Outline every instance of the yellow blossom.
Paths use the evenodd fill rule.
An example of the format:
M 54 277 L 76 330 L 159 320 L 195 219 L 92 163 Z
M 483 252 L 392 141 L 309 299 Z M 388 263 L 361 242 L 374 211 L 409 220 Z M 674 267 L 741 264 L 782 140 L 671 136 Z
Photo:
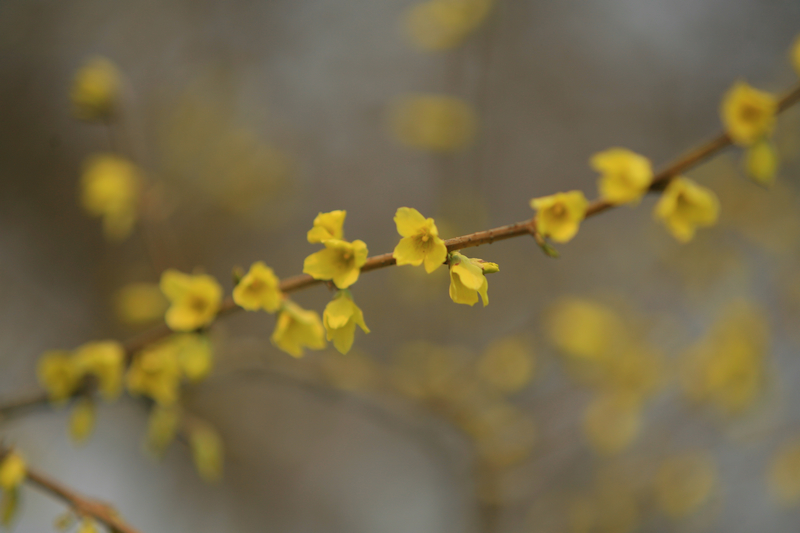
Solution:
M 390 121 L 393 133 L 400 142 L 412 148 L 440 152 L 451 152 L 464 148 L 473 140 L 477 126 L 477 116 L 472 106 L 466 101 L 450 96 L 430 94 L 417 94 L 403 97 L 396 102 L 391 110 Z
M 424 263 L 426 272 L 431 273 L 444 263 L 447 255 L 447 249 L 443 241 L 438 235 L 438 230 L 432 217 L 425 219 L 416 209 L 403 207 L 397 209 L 394 219 L 398 233 L 403 237 L 394 250 L 393 255 L 399 265 L 409 265 L 418 266 Z
M 581 222 L 584 218 L 589 203 L 581 191 L 571 191 L 564 193 L 558 193 L 550 196 L 532 199 L 529 203 L 533 209 L 537 210 L 536 219 L 537 229 L 543 236 L 550 237 L 553 241 L 562 243 L 570 241 L 577 233 Z
M 688 178 L 677 176 L 671 180 L 655 207 L 654 214 L 656 218 L 661 220 L 676 239 L 682 242 L 687 242 L 692 239 L 697 227 L 706 227 L 715 224 L 719 215 L 719 201 L 713 191 L 697 184 Z
M 325 348 L 325 331 L 318 313 L 312 310 L 305 310 L 288 300 L 283 303 L 283 308 L 279 314 L 275 329 L 270 340 L 280 349 L 296 357 L 303 356 L 304 347 L 316 350 Z
M 614 148 L 594 154 L 590 160 L 591 167 L 602 175 L 599 180 L 599 189 L 601 197 L 612 204 L 621 204 L 638 202 L 647 191 L 653 179 L 653 170 L 650 162 L 647 158 L 624 148 Z
M 122 391 L 122 378 L 125 359 L 125 351 L 122 345 L 116 341 L 93 341 L 80 346 L 74 354 L 75 363 L 82 375 L 91 375 L 96 378 L 101 392 L 107 401 L 114 401 Z
M 181 410 L 176 406 L 167 406 L 157 405 L 152 409 L 148 419 L 147 440 L 146 440 L 148 449 L 157 455 L 162 453 L 174 439 L 179 427 L 181 419 Z
M 279 287 L 279 280 L 271 268 L 267 267 L 263 262 L 259 261 L 252 265 L 248 273 L 242 278 L 233 291 L 233 298 L 235 303 L 246 310 L 254 310 L 263 309 L 273 314 L 279 309 L 282 299 L 282 294 Z
M 44 353 L 40 358 L 37 365 L 37 375 L 39 383 L 47 390 L 50 401 L 58 403 L 64 401 L 70 397 L 80 383 L 81 373 L 70 353 L 65 351 L 50 351 Z
M 222 288 L 214 278 L 208 275 L 189 275 L 170 268 L 162 274 L 160 285 L 161 290 L 172 304 L 166 313 L 165 320 L 168 326 L 175 331 L 191 331 L 208 325 L 214 320 L 219 309 L 222 293 Z
M 716 468 L 710 458 L 705 455 L 697 453 L 690 453 L 669 458 L 662 463 L 658 470 L 655 481 L 656 499 L 663 512 L 672 518 L 682 518 L 692 513 L 708 500 L 712 493 L 716 480 Z
M 19 453 L 12 451 L 5 456 L 0 464 L 0 487 L 5 491 L 12 491 L 18 487 L 24 480 L 26 476 L 27 468 L 25 461 Z
M 761 185 L 768 187 L 774 183 L 779 163 L 777 151 L 770 141 L 763 139 L 748 147 L 745 156 L 745 167 L 748 175 L 755 181 Z
M 793 66 L 798 75 L 800 75 L 800 35 L 795 40 L 791 48 L 790 53 L 790 58 Z
M 612 393 L 601 395 L 591 402 L 586 411 L 583 423 L 584 430 L 592 447 L 598 452 L 604 454 L 614 454 L 620 452 L 631 444 L 638 435 L 641 425 L 641 407 L 637 396 L 626 393 Z
M 721 107 L 721 116 L 726 132 L 734 143 L 744 146 L 749 146 L 771 134 L 774 126 L 776 113 L 778 109 L 777 99 L 771 94 L 754 89 L 745 82 L 739 81 L 725 94 Z
M 800 439 L 796 438 L 780 447 L 772 461 L 768 473 L 768 481 L 771 491 L 781 504 L 788 505 L 797 504 L 800 499 Z
M 189 437 L 189 442 L 195 466 L 199 474 L 205 481 L 212 482 L 219 480 L 222 476 L 223 462 L 223 447 L 221 438 L 218 434 L 212 427 L 205 423 L 196 422 L 192 424 Z
M 626 333 L 623 320 L 611 309 L 597 302 L 573 297 L 564 297 L 550 311 L 547 318 L 547 327 L 550 338 L 557 348 L 566 355 L 579 359 L 590 360 L 600 360 L 618 349 L 620 340 L 624 339 Z
M 81 523 L 76 532 L 77 533 L 99 533 L 99 530 L 95 521 L 90 518 L 84 518 Z
M 81 201 L 86 213 L 96 217 L 102 217 L 104 233 L 108 239 L 117 241 L 125 238 L 131 233 L 136 217 L 140 191 L 140 176 L 137 167 L 127 159 L 111 154 L 99 154 L 91 157 L 86 161 L 81 179 Z
M 530 347 L 521 338 L 509 337 L 492 342 L 478 361 L 477 366 L 477 373 L 482 379 L 496 389 L 506 393 L 516 392 L 524 388 L 532 379 L 535 368 L 535 362 Z
M 488 305 L 488 282 L 485 277 L 485 273 L 499 272 L 498 264 L 486 262 L 480 259 L 469 258 L 457 252 L 453 252 L 450 256 L 450 284 L 449 293 L 452 300 L 456 303 L 460 303 L 472 306 L 478 301 L 479 294 L 484 306 Z
M 90 436 L 94 428 L 96 416 L 96 411 L 94 402 L 89 398 L 82 398 L 74 405 L 70 414 L 69 425 L 69 434 L 76 443 L 82 443 Z
M 344 289 L 356 282 L 360 274 L 361 267 L 365 264 L 368 254 L 367 244 L 360 240 L 351 242 L 335 239 L 329 239 L 324 242 L 325 249 L 310 255 L 305 259 L 303 272 L 310 275 L 315 279 L 324 280 L 332 280 L 339 289 Z
M 167 301 L 156 283 L 131 283 L 121 288 L 115 295 L 115 309 L 117 317 L 124 323 L 134 325 L 149 323 L 162 317 L 167 307 Z
M 178 353 L 173 344 L 169 340 L 147 348 L 135 356 L 126 376 L 126 384 L 129 392 L 146 396 L 154 400 L 161 405 L 168 406 L 174 404 L 178 399 L 181 376 L 181 368 Z
M 183 374 L 189 381 L 196 382 L 201 380 L 208 376 L 212 369 L 213 363 L 213 355 L 211 343 L 207 337 L 203 335 L 191 334 L 180 334 L 173 337 L 167 341 L 171 347 L 176 350 L 178 357 L 178 361 Z
M 79 69 L 74 79 L 70 95 L 73 106 L 73 113 L 77 118 L 85 120 L 99 120 L 111 118 L 117 107 L 122 85 L 120 73 L 112 62 L 105 58 L 97 57 L 88 61 L 83 67 Z
M 490 12 L 495 0 L 428 0 L 416 4 L 410 8 L 405 19 L 405 24 L 408 36 L 413 44 L 424 50 L 442 50 L 455 47 L 477 28 Z
M 350 295 L 343 291 L 339 291 L 335 298 L 328 303 L 323 314 L 323 322 L 327 335 L 327 340 L 332 341 L 337 350 L 343 354 L 347 353 L 353 345 L 356 324 L 366 333 L 370 332 L 364 321 L 362 310 L 355 304 Z
M 307 238 L 309 243 L 323 243 L 327 240 L 332 239 L 342 240 L 344 237 L 343 226 L 346 216 L 346 210 L 336 210 L 326 213 L 319 213 L 313 223 L 312 229 L 308 231 Z

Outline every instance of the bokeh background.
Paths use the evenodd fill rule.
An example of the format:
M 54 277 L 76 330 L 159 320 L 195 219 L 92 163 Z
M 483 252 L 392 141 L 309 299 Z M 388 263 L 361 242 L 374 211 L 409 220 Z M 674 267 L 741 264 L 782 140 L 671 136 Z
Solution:
M 800 4 L 793 1 L 497 0 L 475 29 L 442 51 L 425 49 L 404 25 L 415 3 L 404 0 L 325 0 L 117 2 L 4 0 L 0 13 L 0 400 L 36 391 L 36 360 L 46 349 L 69 349 L 93 339 L 126 338 L 147 327 L 121 321 L 115 294 L 130 282 L 157 282 L 164 268 L 204 269 L 231 290 L 231 269 L 264 259 L 282 278 L 301 272 L 303 257 L 317 250 L 304 239 L 317 212 L 346 209 L 346 238 L 365 240 L 372 254 L 391 252 L 398 238 L 392 218 L 397 207 L 410 205 L 435 218 L 445 238 L 530 218 L 529 198 L 574 188 L 596 195 L 589 155 L 612 146 L 626 146 L 662 164 L 719 131 L 719 98 L 741 77 L 767 91 L 782 92 L 797 82 L 786 52 L 800 29 Z M 2 437 L 22 449 L 30 463 L 88 495 L 111 501 L 141 531 L 478 532 L 789 531 L 800 522 L 794 503 L 800 491 L 797 400 L 800 282 L 798 271 L 800 112 L 782 114 L 775 138 L 783 163 L 775 187 L 766 191 L 744 178 L 739 151 L 731 150 L 689 174 L 721 196 L 722 219 L 685 246 L 676 242 L 651 216 L 653 197 L 589 220 L 556 261 L 543 255 L 531 238 L 519 238 L 466 252 L 500 264 L 501 272 L 489 277 L 491 305 L 468 307 L 450 302 L 444 269 L 428 277 L 409 266 L 365 274 L 352 290 L 373 333 L 358 335 L 352 353 L 312 352 L 297 361 L 269 344 L 274 318 L 262 313 L 238 313 L 214 325 L 215 371 L 209 379 L 184 391 L 186 409 L 216 426 L 226 446 L 225 476 L 215 485 L 199 480 L 186 447 L 176 442 L 160 462 L 141 452 L 148 411 L 130 397 L 100 408 L 95 435 L 81 447 L 69 442 L 66 411 L 46 409 L 1 422 Z M 77 191 L 85 158 L 111 149 L 132 158 L 153 183 L 148 213 L 125 242 L 107 242 L 98 221 L 82 212 Z M 404 98 L 423 92 L 460 98 L 476 117 L 475 134 L 451 151 L 419 149 L 393 123 L 421 119 L 402 115 Z M 77 121 L 68 97 L 76 70 L 98 54 L 114 62 L 126 80 L 121 118 L 108 126 Z M 64 506 L 26 489 L 18 532 L 48 531 Z M 331 295 L 323 286 L 295 295 L 299 304 L 321 311 Z M 615 347 L 576 356 L 570 338 Z M 731 362 L 741 345 L 753 351 Z

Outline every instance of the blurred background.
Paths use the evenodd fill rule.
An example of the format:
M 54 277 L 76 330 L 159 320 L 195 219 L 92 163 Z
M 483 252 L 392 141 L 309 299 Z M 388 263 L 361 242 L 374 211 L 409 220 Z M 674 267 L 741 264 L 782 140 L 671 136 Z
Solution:
M 36 361 L 46 349 L 70 349 L 94 339 L 124 339 L 157 323 L 164 307 L 151 288 L 165 268 L 212 273 L 230 291 L 232 270 L 262 259 L 282 278 L 302 272 L 303 258 L 319 249 L 304 238 L 318 212 L 346 209 L 345 237 L 365 240 L 372 255 L 391 251 L 398 239 L 392 216 L 403 205 L 434 217 L 444 239 L 531 218 L 529 198 L 577 188 L 594 198 L 596 176 L 587 161 L 597 151 L 619 145 L 649 156 L 657 167 L 719 132 L 719 100 L 737 78 L 779 94 L 798 82 L 786 52 L 800 29 L 800 3 L 788 0 L 564 0 L 486 0 L 448 12 L 445 3 L 398 0 L 325 0 L 117 2 L 4 0 L 0 10 L 0 401 L 37 391 Z M 100 407 L 93 437 L 78 447 L 67 436 L 68 410 L 48 409 L 0 422 L 0 435 L 23 451 L 29 463 L 84 493 L 113 502 L 128 521 L 144 532 L 171 531 L 588 533 L 788 531 L 800 524 L 800 419 L 796 413 L 800 306 L 800 111 L 781 114 L 774 139 L 783 165 L 769 191 L 745 179 L 739 150 L 731 149 L 688 175 L 717 192 L 723 205 L 720 223 L 681 246 L 651 216 L 654 198 L 589 219 L 557 260 L 546 257 L 528 237 L 466 251 L 501 266 L 489 279 L 489 307 L 456 305 L 447 297 L 448 273 L 401 267 L 365 274 L 352 289 L 370 329 L 345 356 L 330 348 L 294 359 L 270 345 L 274 316 L 240 312 L 213 325 L 215 369 L 206 380 L 183 391 L 185 409 L 215 427 L 226 446 L 222 481 L 209 485 L 196 476 L 187 447 L 177 441 L 159 462 L 141 452 L 148 414 L 141 402 L 128 397 Z M 108 151 L 132 160 L 147 183 L 135 228 L 115 240 L 81 207 L 80 182 L 88 158 Z M 80 121 L 73 114 L 70 93 L 78 70 L 98 55 L 114 63 L 122 82 L 118 113 L 109 121 Z M 28 489 L 15 532 L 48 531 L 64 506 Z M 331 293 L 322 285 L 292 296 L 300 305 L 321 312 Z

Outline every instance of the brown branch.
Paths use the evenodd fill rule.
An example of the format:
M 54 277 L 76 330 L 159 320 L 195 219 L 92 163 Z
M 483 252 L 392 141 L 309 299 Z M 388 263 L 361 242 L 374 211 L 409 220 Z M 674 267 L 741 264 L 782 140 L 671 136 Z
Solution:
M 27 467 L 25 482 L 39 490 L 51 496 L 64 502 L 79 516 L 92 518 L 113 531 L 121 533 L 140 533 L 139 531 L 122 520 L 114 508 L 109 504 L 96 500 L 86 498 L 40 472 Z M 10 450 L 0 450 L 0 462 Z

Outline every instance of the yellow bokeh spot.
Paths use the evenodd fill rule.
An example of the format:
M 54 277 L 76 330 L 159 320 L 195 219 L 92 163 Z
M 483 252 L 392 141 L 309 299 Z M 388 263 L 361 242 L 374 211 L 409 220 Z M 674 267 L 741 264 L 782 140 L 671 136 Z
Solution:
M 76 349 L 74 356 L 74 362 L 79 371 L 81 376 L 90 375 L 96 379 L 100 390 L 106 401 L 114 401 L 122 391 L 123 372 L 125 361 L 125 351 L 122 345 L 116 341 L 94 341 L 85 344 Z
M 83 443 L 92 433 L 95 425 L 96 415 L 96 410 L 94 402 L 89 398 L 82 398 L 75 403 L 70 414 L 69 425 L 69 433 L 74 442 L 79 443 Z
M 469 145 L 474 139 L 477 126 L 477 115 L 470 103 L 451 96 L 428 94 L 415 94 L 403 97 L 395 102 L 390 112 L 390 126 L 394 135 L 401 143 L 416 149 L 439 152 L 450 152 L 462 149 Z
M 690 453 L 669 458 L 660 465 L 655 478 L 655 491 L 657 503 L 662 511 L 672 518 L 681 518 L 687 516 L 696 511 L 709 499 L 715 486 L 717 477 L 716 468 L 711 458 L 704 454 L 696 453 Z
M 443 50 L 452 48 L 458 45 L 468 36 L 475 31 L 490 13 L 495 0 L 428 0 L 413 5 L 406 14 L 404 22 L 407 35 L 410 41 L 416 46 L 424 50 Z
M 526 342 L 519 338 L 512 337 L 495 340 L 486 349 L 477 364 L 477 372 L 483 381 L 499 391 L 506 393 L 511 393 L 519 391 L 529 384 L 533 377 L 535 368 L 535 362 L 531 348 Z
M 590 300 L 572 297 L 565 297 L 558 301 L 550 310 L 546 319 L 547 330 L 554 345 L 565 355 L 579 359 L 597 360 L 605 357 L 620 347 L 620 342 L 626 339 L 626 331 L 623 320 L 611 309 L 599 303 Z
M 107 120 L 113 116 L 117 108 L 122 86 L 122 81 L 120 73 L 114 64 L 106 58 L 96 57 L 90 60 L 76 72 L 70 94 L 74 114 L 77 118 L 85 120 Z
M 611 393 L 598 396 L 589 405 L 584 416 L 583 427 L 589 443 L 596 452 L 607 455 L 619 453 L 628 447 L 639 434 L 642 418 L 640 401 L 635 395 L 627 393 Z
M 161 405 L 168 406 L 173 405 L 178 400 L 182 371 L 179 358 L 179 354 L 171 340 L 168 340 L 148 347 L 135 356 L 126 375 L 126 384 L 129 392 L 146 396 L 152 399 Z
M 114 299 L 116 315 L 123 323 L 134 325 L 145 324 L 162 318 L 167 308 L 168 303 L 158 285 L 153 283 L 131 283 L 121 288 L 116 294 Z
M 141 179 L 139 171 L 135 165 L 127 159 L 111 154 L 99 154 L 90 157 L 85 163 L 81 179 L 81 202 L 85 211 L 92 216 L 102 217 L 103 231 L 108 240 L 117 241 L 125 239 L 132 231 L 137 215 L 141 185 Z
M 157 404 L 151 411 L 148 421 L 146 444 L 147 450 L 156 455 L 161 455 L 175 438 L 181 422 L 181 409 L 176 406 L 163 406 Z
M 205 423 L 195 421 L 190 427 L 189 442 L 195 466 L 198 472 L 203 479 L 208 482 L 213 482 L 217 481 L 222 477 L 223 469 L 223 446 L 221 438 L 215 429 L 209 425 Z
M 745 166 L 748 176 L 761 185 L 768 187 L 774 183 L 779 164 L 777 152 L 773 144 L 769 141 L 764 139 L 747 148 L 745 159 Z
M 27 468 L 26 463 L 20 454 L 12 450 L 5 456 L 0 464 L 0 487 L 5 491 L 12 491 L 18 487 L 24 480 L 27 474 Z

